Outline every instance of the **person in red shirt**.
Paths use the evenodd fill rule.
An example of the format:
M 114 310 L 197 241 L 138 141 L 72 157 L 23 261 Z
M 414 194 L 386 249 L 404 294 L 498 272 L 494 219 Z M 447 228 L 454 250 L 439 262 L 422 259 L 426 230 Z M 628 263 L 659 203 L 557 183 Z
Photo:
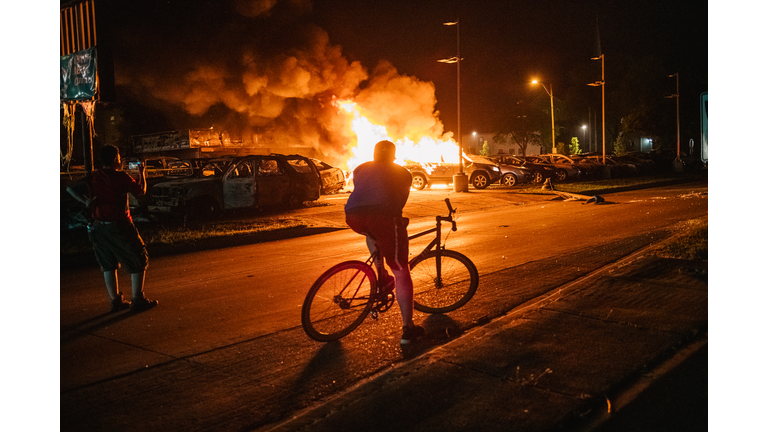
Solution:
M 66 190 L 72 197 L 86 206 L 90 215 L 88 226 L 88 234 L 93 246 L 97 261 L 103 273 L 106 287 L 111 303 L 111 311 L 115 312 L 129 308 L 133 311 L 142 311 L 156 306 L 159 302 L 145 298 L 143 290 L 148 258 L 146 247 L 133 223 L 128 204 L 128 193 L 138 196 L 146 194 L 146 166 L 140 169 L 138 182 L 121 170 L 122 164 L 118 148 L 110 144 L 101 149 L 100 158 L 103 168 L 87 174 L 86 177 L 70 185 Z M 117 269 L 122 265 L 131 276 L 132 292 L 132 301 L 127 303 L 118 289 Z

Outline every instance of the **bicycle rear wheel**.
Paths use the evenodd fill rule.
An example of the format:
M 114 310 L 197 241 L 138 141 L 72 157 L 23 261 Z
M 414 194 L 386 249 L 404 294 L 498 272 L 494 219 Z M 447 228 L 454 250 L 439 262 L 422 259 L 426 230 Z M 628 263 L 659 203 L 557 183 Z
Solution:
M 360 261 L 347 261 L 336 265 L 322 274 L 312 286 L 305 299 L 302 309 L 301 321 L 304 329 L 308 336 L 318 341 L 327 342 L 339 339 L 345 336 L 355 329 L 363 321 L 373 305 L 376 282 L 375 272 L 370 266 Z
M 458 252 L 447 250 L 438 251 L 433 250 L 413 258 L 410 263 L 414 289 L 414 308 L 419 311 L 430 313 L 443 313 L 453 311 L 466 304 L 476 292 L 479 282 L 477 269 L 470 259 Z

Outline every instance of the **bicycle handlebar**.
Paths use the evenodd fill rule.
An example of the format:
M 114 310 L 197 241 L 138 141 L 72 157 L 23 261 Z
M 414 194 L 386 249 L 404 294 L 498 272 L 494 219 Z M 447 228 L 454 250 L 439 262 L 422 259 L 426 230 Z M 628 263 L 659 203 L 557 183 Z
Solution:
M 455 211 L 455 209 L 451 207 L 450 199 L 446 197 L 445 202 L 449 211 L 449 218 Z
M 449 198 L 445 198 L 445 202 L 448 208 L 449 213 L 447 217 L 437 216 L 437 218 L 438 222 L 442 221 L 446 221 L 451 223 L 452 225 L 452 231 L 457 231 L 457 228 L 456 223 L 453 219 L 453 215 L 456 211 L 456 208 L 452 208 Z

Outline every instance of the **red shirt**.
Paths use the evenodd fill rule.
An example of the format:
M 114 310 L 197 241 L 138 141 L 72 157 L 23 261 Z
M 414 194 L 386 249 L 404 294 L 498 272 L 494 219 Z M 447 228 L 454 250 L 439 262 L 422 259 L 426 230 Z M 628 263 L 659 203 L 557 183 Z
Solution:
M 124 172 L 110 169 L 103 169 L 92 172 L 90 179 L 87 183 L 90 189 L 90 197 L 92 200 L 91 211 L 94 218 L 101 221 L 107 221 L 112 222 L 124 220 L 132 221 L 128 203 L 128 192 L 138 196 L 143 195 L 143 191 L 140 185 L 131 176 Z

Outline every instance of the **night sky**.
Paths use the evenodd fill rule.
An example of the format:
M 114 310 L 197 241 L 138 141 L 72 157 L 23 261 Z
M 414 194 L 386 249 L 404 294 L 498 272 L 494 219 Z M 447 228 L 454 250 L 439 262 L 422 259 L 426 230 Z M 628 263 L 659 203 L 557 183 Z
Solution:
M 527 84 L 534 77 L 547 84 L 552 84 L 555 95 L 562 94 L 569 68 L 577 66 L 592 66 L 596 73 L 595 80 L 600 79 L 600 63 L 589 59 L 596 54 L 598 21 L 602 51 L 606 56 L 606 79 L 610 86 L 611 58 L 617 54 L 658 57 L 670 74 L 680 71 L 684 84 L 696 96 L 707 89 L 707 3 L 702 1 L 568 1 L 546 0 L 518 1 L 424 1 L 354 2 L 335 0 L 317 6 L 317 21 L 344 49 L 349 58 L 359 59 L 365 64 L 373 64 L 380 59 L 389 60 L 403 73 L 434 82 L 437 88 L 438 106 L 447 129 L 456 129 L 456 85 L 455 66 L 435 62 L 456 55 L 456 29 L 440 24 L 460 18 L 461 80 L 461 115 L 464 128 L 488 129 L 493 106 L 506 98 L 530 98 L 536 90 Z
M 457 94 L 456 65 L 437 62 L 457 55 L 457 30 L 442 23 L 460 19 L 462 133 L 493 130 L 502 107 L 512 101 L 530 101 L 544 91 L 529 84 L 534 77 L 553 88 L 555 97 L 562 97 L 573 84 L 568 78 L 571 69 L 593 69 L 594 75 L 585 83 L 600 80 L 600 62 L 589 59 L 598 54 L 598 22 L 601 49 L 606 58 L 606 90 L 610 93 L 612 60 L 627 57 L 656 59 L 665 73 L 680 72 L 681 110 L 697 119 L 699 94 L 708 90 L 707 61 L 707 3 L 702 1 L 618 0 L 567 1 L 561 0 L 511 1 L 403 0 L 381 1 L 238 0 L 217 2 L 115 0 L 113 12 L 114 59 L 118 101 L 133 106 L 131 114 L 146 113 L 144 120 L 135 122 L 136 134 L 161 130 L 216 126 L 271 140 L 289 139 L 310 142 L 317 148 L 339 147 L 345 139 L 329 124 L 328 97 L 354 97 L 367 88 L 371 94 L 392 88 L 387 83 L 371 84 L 376 76 L 411 78 L 413 87 L 399 89 L 404 94 L 413 94 L 415 106 L 401 115 L 411 117 L 423 115 L 427 105 L 445 133 L 457 129 Z M 291 80 L 297 83 L 303 73 L 310 73 L 309 84 L 301 89 L 288 89 Z M 287 57 L 299 58 L 298 65 L 288 66 Z M 669 79 L 669 94 L 674 93 L 674 79 Z M 434 85 L 432 101 L 425 85 Z M 378 109 L 392 111 L 397 108 L 379 105 Z M 379 97 L 369 96 L 368 101 L 381 101 Z M 593 88 L 595 96 L 599 99 L 599 88 Z

